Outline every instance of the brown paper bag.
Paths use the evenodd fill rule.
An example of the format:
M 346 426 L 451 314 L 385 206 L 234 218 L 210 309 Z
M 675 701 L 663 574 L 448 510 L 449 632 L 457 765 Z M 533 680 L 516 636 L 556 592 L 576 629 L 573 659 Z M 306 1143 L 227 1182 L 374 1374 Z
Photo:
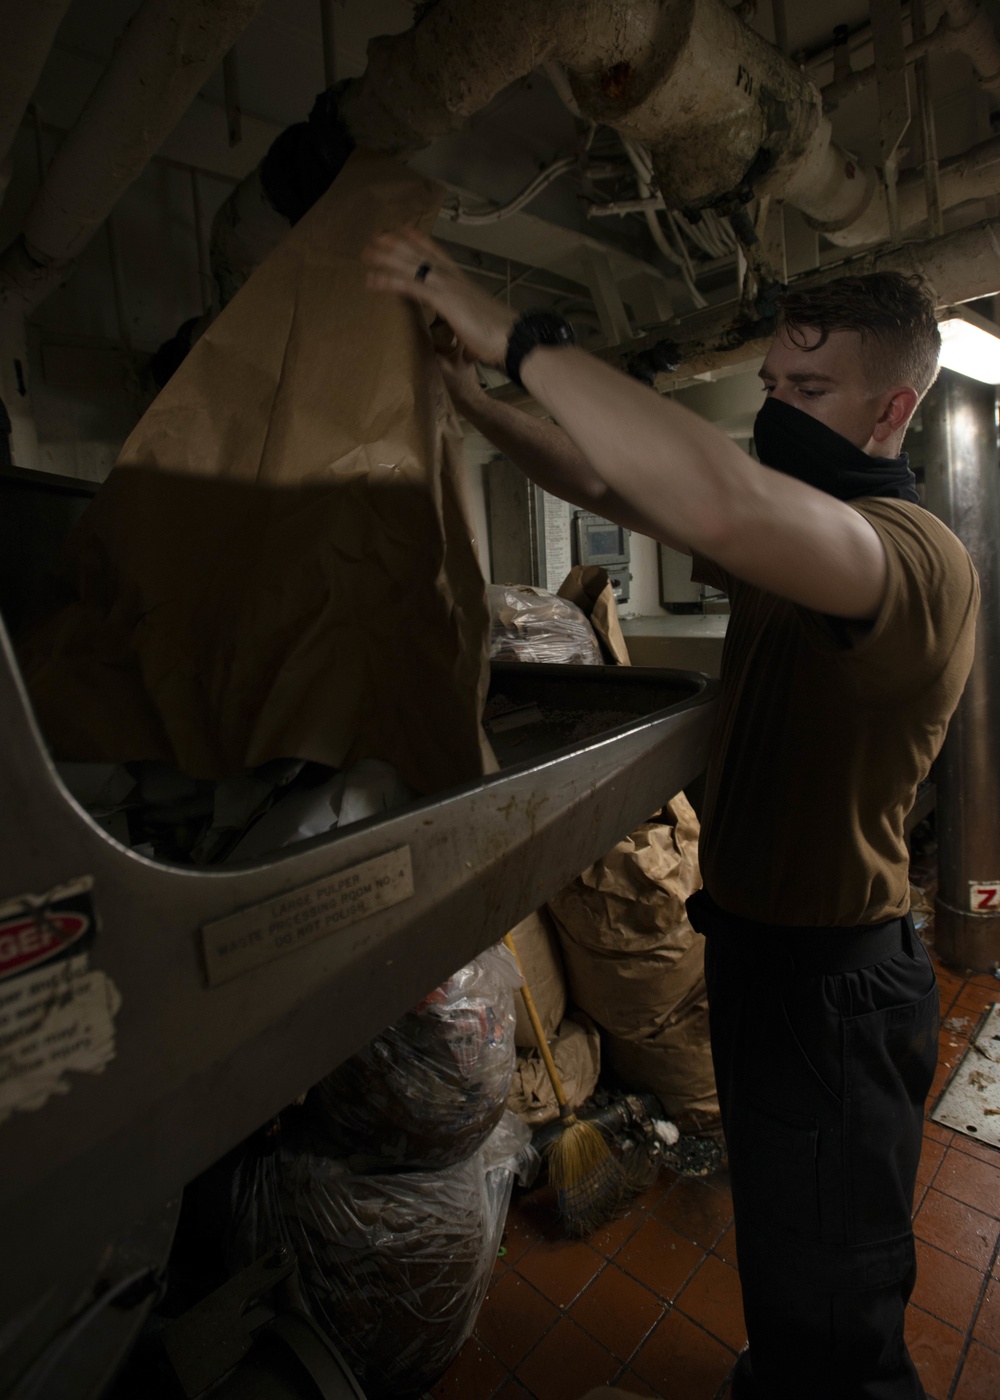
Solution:
M 571 998 L 601 1027 L 607 1062 L 629 1088 L 654 1090 L 683 1131 L 707 1131 L 718 1125 L 705 999 L 703 941 L 686 919 L 685 899 L 701 884 L 696 852 L 700 825 L 684 794 L 678 794 L 665 808 L 661 820 L 644 824 L 549 902 L 563 952 Z
M 557 595 L 577 605 L 588 617 L 600 643 L 605 662 L 609 664 L 631 665 L 630 658 L 620 624 L 615 596 L 606 570 L 598 566 L 577 565 L 570 572 L 560 587 Z
M 600 1039 L 597 1029 L 583 1018 L 570 1017 L 563 1021 L 556 1036 L 550 1042 L 550 1047 L 570 1108 L 580 1108 L 594 1092 L 600 1071 Z M 543 1063 L 537 1050 L 519 1050 L 507 1107 L 533 1127 L 550 1122 L 559 1116 L 559 1106 Z
M 71 538 L 64 575 L 72 600 L 22 647 L 22 660 L 38 718 L 58 757 L 81 760 L 164 759 L 192 776 L 217 779 L 277 757 L 306 758 L 341 767 L 370 756 L 392 763 L 408 785 L 424 793 L 474 778 L 492 764 L 478 724 L 487 680 L 487 610 L 460 484 L 460 438 L 422 314 L 400 298 L 367 291 L 359 253 L 374 233 L 410 223 L 433 224 L 440 188 L 386 157 L 358 152 L 325 195 L 275 249 L 199 341 L 128 439 L 111 476 Z
M 567 998 L 565 978 L 557 936 L 548 910 L 543 907 L 518 924 L 511 932 L 525 980 L 530 990 L 547 1039 L 551 1039 L 562 1021 L 566 1010 Z M 520 1048 L 536 1048 L 536 1038 L 523 1003 L 523 998 L 518 994 L 515 1000 L 517 1020 L 514 1043 Z

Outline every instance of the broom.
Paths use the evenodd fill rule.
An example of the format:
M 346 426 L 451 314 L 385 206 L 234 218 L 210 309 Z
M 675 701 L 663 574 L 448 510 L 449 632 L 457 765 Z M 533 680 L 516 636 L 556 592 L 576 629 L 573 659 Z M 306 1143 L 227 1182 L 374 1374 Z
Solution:
M 513 955 L 522 977 L 521 995 L 535 1039 L 558 1104 L 562 1130 L 545 1151 L 549 1179 L 556 1191 L 558 1208 L 568 1233 L 585 1237 L 615 1218 L 628 1192 L 627 1178 L 599 1129 L 589 1122 L 579 1119 L 570 1107 L 552 1055 L 512 937 L 509 932 L 504 938 L 505 945 Z

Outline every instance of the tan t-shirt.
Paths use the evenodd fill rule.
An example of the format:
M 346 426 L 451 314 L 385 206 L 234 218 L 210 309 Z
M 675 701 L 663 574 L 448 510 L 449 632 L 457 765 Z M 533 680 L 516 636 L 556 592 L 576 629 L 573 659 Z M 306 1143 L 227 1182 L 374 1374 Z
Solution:
M 700 850 L 704 887 L 721 908 L 746 918 L 781 925 L 842 926 L 875 923 L 901 915 L 908 909 L 908 859 L 902 825 L 939 749 L 972 665 L 979 594 L 978 578 L 965 548 L 941 521 L 918 506 L 894 499 L 868 497 L 850 502 L 881 535 L 889 564 L 886 601 L 872 624 L 857 625 L 825 617 L 745 583 L 705 559 L 695 557 L 692 578 L 727 591 L 733 608 L 723 653 L 721 700 L 708 776 Z

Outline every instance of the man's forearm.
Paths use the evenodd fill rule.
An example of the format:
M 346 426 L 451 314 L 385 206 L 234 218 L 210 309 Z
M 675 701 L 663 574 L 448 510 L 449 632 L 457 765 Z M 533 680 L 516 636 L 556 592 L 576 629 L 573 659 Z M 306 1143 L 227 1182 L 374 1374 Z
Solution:
M 556 424 L 495 399 L 484 393 L 464 399 L 456 406 L 469 423 L 533 481 L 550 493 L 585 509 L 594 511 L 633 529 L 642 529 L 643 519 L 608 487 L 565 431 Z

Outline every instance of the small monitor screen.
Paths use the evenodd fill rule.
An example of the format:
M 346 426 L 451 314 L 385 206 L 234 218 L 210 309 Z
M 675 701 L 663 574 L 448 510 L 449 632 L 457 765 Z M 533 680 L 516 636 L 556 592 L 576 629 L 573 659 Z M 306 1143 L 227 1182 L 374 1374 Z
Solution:
M 587 549 L 593 555 L 620 555 L 622 551 L 621 531 L 616 527 L 591 527 L 587 529 Z

